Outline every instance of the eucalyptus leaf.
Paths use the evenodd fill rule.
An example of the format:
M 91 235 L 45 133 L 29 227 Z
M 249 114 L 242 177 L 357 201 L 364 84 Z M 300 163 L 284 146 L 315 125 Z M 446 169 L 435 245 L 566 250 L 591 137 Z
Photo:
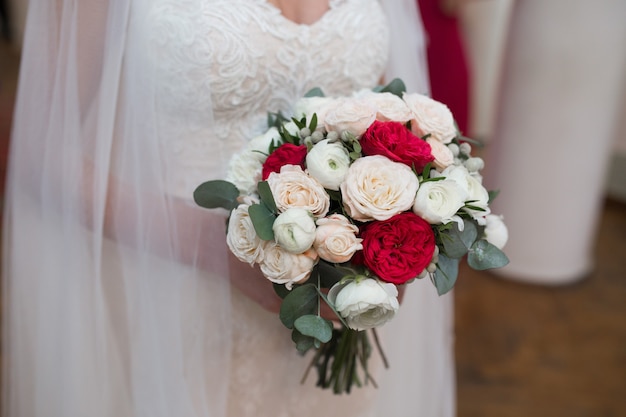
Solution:
M 438 257 L 437 268 L 433 277 L 433 282 L 440 296 L 443 295 L 451 290 L 455 284 L 457 279 L 459 268 L 459 260 L 449 258 L 443 254 L 440 253 Z
M 324 97 L 324 94 L 320 87 L 315 87 L 308 91 L 304 96 L 305 97 Z
M 500 193 L 500 190 L 492 190 L 488 191 L 488 193 L 489 196 L 488 203 L 490 205 Z
M 259 238 L 263 240 L 274 240 L 273 224 L 276 217 L 265 205 L 259 204 L 254 204 L 249 207 L 248 211 L 250 219 Z
M 322 287 L 329 288 L 338 282 L 346 275 L 344 271 L 334 265 L 323 260 L 320 260 L 316 266 L 319 276 Z
M 282 299 L 284 299 L 287 295 L 291 293 L 285 286 L 286 285 L 281 284 L 273 283 L 273 288 L 275 293 Z
M 509 263 L 508 257 L 498 248 L 484 239 L 479 240 L 472 246 L 468 256 L 468 263 L 470 267 L 476 270 L 483 270 L 503 267 Z
M 193 194 L 194 201 L 201 207 L 210 208 L 224 208 L 228 210 L 232 210 L 238 206 L 237 199 L 240 195 L 239 191 L 234 184 L 223 180 L 211 180 L 203 183 L 196 188 Z
M 257 185 L 257 190 L 260 198 L 263 203 L 272 213 L 276 213 L 277 209 L 275 201 L 270 187 L 267 181 L 260 181 Z
M 317 315 L 304 315 L 295 320 L 294 325 L 295 328 L 304 335 L 312 337 L 323 343 L 330 341 L 332 337 L 332 331 L 333 327 L 331 322 Z
M 292 329 L 296 319 L 304 315 L 314 314 L 317 312 L 319 300 L 316 286 L 312 284 L 306 284 L 295 288 L 285 297 L 281 305 L 279 316 L 280 320 L 287 328 Z
M 314 347 L 314 343 L 316 339 L 310 336 L 304 335 L 295 328 L 292 332 L 292 341 L 296 344 L 296 348 L 300 353 L 304 353 L 313 347 Z
M 383 92 L 389 92 L 401 98 L 402 98 L 403 93 L 406 92 L 406 87 L 404 83 L 401 79 L 397 78 L 395 78 L 380 91 Z
M 457 259 L 462 257 L 467 254 L 470 248 L 474 243 L 478 236 L 478 232 L 474 223 L 468 220 L 464 220 L 464 231 L 459 230 L 458 224 L 454 223 L 454 227 L 441 234 L 445 253 L 448 257 Z

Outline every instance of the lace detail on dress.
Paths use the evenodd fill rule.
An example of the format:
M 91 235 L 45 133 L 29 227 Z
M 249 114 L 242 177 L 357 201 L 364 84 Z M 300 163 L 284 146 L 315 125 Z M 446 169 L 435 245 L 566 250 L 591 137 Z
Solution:
M 264 0 L 240 0 L 186 1 L 158 0 L 154 6 L 150 20 L 154 26 L 153 32 L 159 81 L 158 104 L 169 117 L 161 121 L 166 154 L 170 159 L 171 191 L 187 198 L 200 181 L 224 176 L 224 163 L 250 139 L 266 129 L 267 111 L 281 111 L 288 116 L 295 101 L 313 87 L 321 87 L 327 95 L 346 94 L 358 89 L 376 85 L 382 75 L 388 54 L 388 28 L 382 10 L 376 0 L 332 0 L 328 11 L 312 25 L 297 24 L 284 17 L 278 8 Z

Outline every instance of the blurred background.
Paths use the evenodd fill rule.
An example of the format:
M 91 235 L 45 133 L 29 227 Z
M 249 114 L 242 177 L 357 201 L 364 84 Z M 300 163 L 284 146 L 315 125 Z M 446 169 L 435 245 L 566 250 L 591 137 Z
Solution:
M 450 105 L 465 135 L 482 141 L 487 145 L 475 151 L 486 159 L 485 182 L 503 190 L 495 205 L 509 226 L 511 267 L 497 273 L 476 272 L 463 265 L 455 291 L 458 416 L 462 417 L 591 416 L 626 416 L 626 0 L 418 0 L 429 37 L 429 54 L 433 97 Z M 0 185 L 3 189 L 27 0 L 0 0 Z

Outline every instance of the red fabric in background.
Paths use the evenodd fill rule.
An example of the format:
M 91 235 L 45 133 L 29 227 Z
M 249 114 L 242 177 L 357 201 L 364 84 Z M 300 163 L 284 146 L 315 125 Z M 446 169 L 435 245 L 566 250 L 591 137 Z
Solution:
M 445 14 L 440 6 L 440 0 L 417 0 L 427 37 L 427 52 L 432 98 L 445 104 L 450 108 L 461 131 L 466 136 L 472 136 L 468 130 L 469 116 L 470 69 L 466 58 L 465 47 L 457 17 Z

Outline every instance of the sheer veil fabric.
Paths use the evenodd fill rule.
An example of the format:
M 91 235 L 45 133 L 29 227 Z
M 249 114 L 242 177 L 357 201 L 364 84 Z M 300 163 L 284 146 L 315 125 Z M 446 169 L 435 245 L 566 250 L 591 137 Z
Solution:
M 231 345 L 231 291 L 225 246 L 219 242 L 224 232 L 225 213 L 210 213 L 196 207 L 189 197 L 171 194 L 173 163 L 162 147 L 162 138 L 168 134 L 167 100 L 157 88 L 158 76 L 150 44 L 152 0 L 31 0 L 27 23 L 11 147 L 3 234 L 3 411 L 6 416 L 70 417 L 75 416 L 226 416 Z M 389 340 L 402 338 L 403 343 L 386 343 L 387 353 L 396 366 L 380 376 L 380 409 L 372 415 L 404 416 L 407 409 L 430 403 L 421 415 L 452 416 L 454 412 L 454 383 L 452 353 L 452 297 L 438 298 L 428 282 L 409 287 L 399 318 L 382 331 Z M 387 77 L 402 75 L 411 91 L 428 92 L 423 49 L 424 41 L 414 0 L 388 0 L 383 2 L 390 20 L 392 53 Z M 206 112 L 201 127 L 190 119 L 184 129 L 194 136 L 211 135 L 212 115 Z M 214 177 L 221 176 L 228 161 L 215 146 Z M 210 85 L 198 93 L 210 108 Z M 436 342 L 419 337 L 424 330 L 436 335 Z M 192 6 L 208 0 L 179 0 Z M 428 355 L 428 360 L 412 361 L 418 355 Z

